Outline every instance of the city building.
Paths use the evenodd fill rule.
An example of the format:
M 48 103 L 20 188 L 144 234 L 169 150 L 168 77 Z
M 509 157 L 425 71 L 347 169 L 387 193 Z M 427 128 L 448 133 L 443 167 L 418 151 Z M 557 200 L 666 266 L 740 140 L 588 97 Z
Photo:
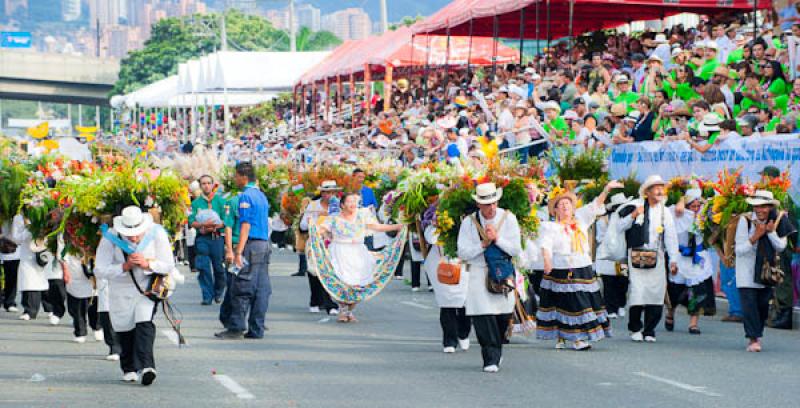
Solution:
M 75 21 L 81 18 L 81 0 L 61 0 L 61 4 L 62 20 L 67 22 L 71 21 Z
M 4 6 L 6 16 L 12 16 L 17 13 L 19 9 L 23 9 L 28 10 L 28 0 L 4 0 Z
M 257 4 L 256 0 L 227 0 L 225 4 L 226 8 L 235 9 L 239 10 L 246 13 L 252 13 L 256 12 L 257 8 Z
M 362 8 L 349 8 L 326 15 L 322 18 L 322 29 L 330 31 L 342 40 L 354 40 L 366 38 L 372 33 L 372 24 L 369 16 Z
M 302 27 L 306 27 L 315 32 L 321 30 L 321 12 L 319 8 L 317 8 L 310 4 L 303 4 L 295 8 L 295 15 L 298 29 Z
M 98 21 L 101 27 L 118 24 L 121 16 L 121 8 L 122 4 L 117 0 L 89 0 L 89 17 L 90 25 L 94 26 Z
M 264 13 L 264 17 L 277 29 L 284 30 L 289 30 L 289 15 L 288 10 L 284 9 L 280 10 L 269 10 Z

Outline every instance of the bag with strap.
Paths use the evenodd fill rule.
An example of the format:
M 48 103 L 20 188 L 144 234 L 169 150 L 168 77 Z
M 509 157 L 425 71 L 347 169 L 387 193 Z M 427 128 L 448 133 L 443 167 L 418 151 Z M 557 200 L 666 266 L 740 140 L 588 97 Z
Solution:
M 441 259 L 437 267 L 437 278 L 440 283 L 447 285 L 457 285 L 460 283 L 461 271 L 461 263 L 451 263 L 446 261 L 440 248 L 439 249 Z
M 0 253 L 5 254 L 12 254 L 16 252 L 18 245 L 11 240 L 5 237 L 0 237 Z
M 758 247 L 758 251 L 760 255 L 764 260 L 761 265 L 761 269 L 755 271 L 754 282 L 760 284 L 767 286 L 778 286 L 785 280 L 785 272 L 782 267 L 781 256 L 779 252 L 775 251 L 775 257 L 771 260 L 767 259 L 768 256 L 765 252 L 762 246 L 757 243 Z M 779 223 L 785 213 L 780 211 L 777 218 L 776 223 Z M 746 216 L 748 231 L 751 226 L 752 221 L 750 217 Z
M 484 257 L 488 268 L 486 283 L 487 290 L 491 293 L 498 294 L 507 295 L 515 289 L 514 280 L 514 267 L 511 260 L 511 256 L 506 253 L 494 243 L 484 249 Z M 483 242 L 489 242 L 486 233 L 474 212 L 470 217 L 475 225 Z M 499 232 L 508 213 L 504 213 L 500 221 L 497 225 L 497 231 Z
M 637 248 L 632 248 L 630 258 L 630 266 L 639 269 L 655 269 L 658 263 L 658 257 L 664 238 L 664 230 L 666 208 L 662 208 L 662 217 L 661 226 L 662 230 L 659 234 L 657 245 L 657 249 Z M 645 228 L 649 228 L 648 224 Z

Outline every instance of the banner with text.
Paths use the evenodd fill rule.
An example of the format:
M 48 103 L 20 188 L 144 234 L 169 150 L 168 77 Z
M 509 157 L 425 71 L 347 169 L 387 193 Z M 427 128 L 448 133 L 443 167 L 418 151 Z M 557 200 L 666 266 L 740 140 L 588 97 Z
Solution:
M 800 197 L 800 179 L 794 178 L 800 175 L 800 140 L 797 135 L 781 135 L 749 139 L 741 138 L 726 141 L 702 154 L 691 148 L 685 141 L 669 142 L 646 142 L 614 146 L 609 161 L 610 176 L 615 179 L 627 177 L 633 173 L 638 181 L 644 181 L 648 176 L 656 174 L 667 180 L 674 177 L 693 175 L 715 180 L 719 172 L 724 169 L 736 170 L 742 168 L 742 177 L 746 180 L 755 181 L 761 178 L 759 174 L 766 166 L 775 166 L 783 171 L 788 168 L 792 177 L 791 195 L 797 202 Z

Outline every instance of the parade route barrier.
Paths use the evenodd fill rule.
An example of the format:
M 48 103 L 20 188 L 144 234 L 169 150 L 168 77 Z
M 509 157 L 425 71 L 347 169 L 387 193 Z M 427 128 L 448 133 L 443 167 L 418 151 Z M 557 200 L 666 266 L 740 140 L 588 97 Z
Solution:
M 782 170 L 788 169 L 792 175 L 800 175 L 800 138 L 795 134 L 756 137 L 727 140 L 702 154 L 692 149 L 686 141 L 664 142 L 646 142 L 618 145 L 613 146 L 609 159 L 609 170 L 611 178 L 618 179 L 633 175 L 641 182 L 651 175 L 659 175 L 666 180 L 675 177 L 694 175 L 715 180 L 719 172 L 725 169 L 733 170 L 742 169 L 742 177 L 746 180 L 755 181 L 761 178 L 760 173 L 766 166 L 774 166 Z M 800 184 L 793 180 L 790 193 L 795 200 L 800 197 Z

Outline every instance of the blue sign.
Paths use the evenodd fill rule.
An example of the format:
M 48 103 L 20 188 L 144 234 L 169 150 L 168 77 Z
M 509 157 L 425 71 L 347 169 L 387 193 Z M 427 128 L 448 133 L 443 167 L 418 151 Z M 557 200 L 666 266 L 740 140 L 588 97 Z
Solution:
M 3 31 L 5 32 L 0 32 L 0 47 L 5 48 L 31 48 L 32 44 L 32 36 L 30 32 L 7 32 Z

